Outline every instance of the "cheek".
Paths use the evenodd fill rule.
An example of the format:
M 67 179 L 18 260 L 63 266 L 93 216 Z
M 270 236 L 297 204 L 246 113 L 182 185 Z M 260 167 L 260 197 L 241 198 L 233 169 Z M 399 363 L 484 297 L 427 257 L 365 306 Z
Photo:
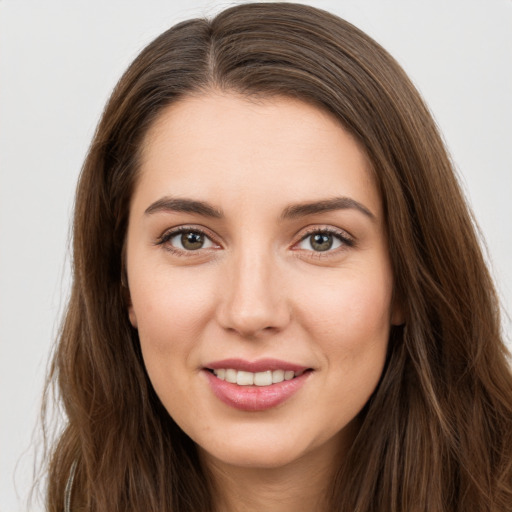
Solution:
M 135 276 L 130 282 L 130 290 L 133 310 L 136 317 L 138 330 L 142 349 L 149 358 L 151 351 L 156 357 L 184 351 L 191 349 L 192 340 L 196 340 L 213 305 L 214 295 L 214 287 L 209 285 L 202 275 L 184 272 L 170 272 L 168 268 L 161 271 L 154 269 L 141 277 Z
M 137 325 L 144 364 L 153 387 L 165 407 L 173 417 L 186 417 L 186 402 L 183 398 L 190 392 L 191 383 L 190 379 L 195 375 L 197 367 L 197 357 L 194 357 L 204 326 L 205 311 L 211 307 L 210 295 L 203 286 L 202 293 L 192 279 L 183 279 L 176 273 L 172 276 L 167 268 L 165 272 L 156 272 L 139 280 L 137 275 L 130 283 L 133 308 L 137 318 Z
M 300 310 L 307 319 L 303 322 L 316 338 L 333 343 L 338 349 L 341 345 L 346 349 L 357 349 L 363 346 L 377 342 L 387 341 L 390 325 L 391 290 L 392 284 L 386 273 L 370 272 L 347 272 L 343 276 L 323 283 L 318 281 L 312 286 L 308 286 L 309 292 L 302 295 Z
M 333 424 L 353 417 L 360 411 L 375 389 L 381 376 L 386 358 L 390 328 L 390 309 L 392 284 L 389 272 L 372 272 L 370 266 L 366 272 L 346 272 L 327 283 L 318 282 L 310 288 L 315 293 L 309 293 L 304 299 L 301 310 L 304 314 L 303 323 L 307 328 L 321 359 L 329 370 L 325 375 L 325 387 L 331 391 L 324 396 L 329 408 L 332 408 Z M 337 282 L 334 287 L 330 282 Z

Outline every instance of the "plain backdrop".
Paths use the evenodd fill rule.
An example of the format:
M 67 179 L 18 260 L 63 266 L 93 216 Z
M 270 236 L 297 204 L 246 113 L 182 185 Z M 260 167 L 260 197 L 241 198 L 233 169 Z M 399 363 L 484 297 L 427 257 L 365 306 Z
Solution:
M 0 512 L 26 511 L 25 499 L 31 484 L 34 448 L 42 439 L 37 419 L 46 366 L 69 289 L 69 263 L 68 238 L 75 183 L 85 154 L 103 106 L 121 73 L 145 45 L 173 23 L 194 17 L 214 14 L 232 2 L 189 0 L 115 0 L 59 1 L 43 0 L 0 0 Z M 398 59 L 425 97 L 439 125 L 460 174 L 460 178 L 488 246 L 488 256 L 505 309 L 512 310 L 512 200 L 512 0 L 432 0 L 428 2 L 379 0 L 313 0 L 306 2 L 341 15 L 370 34 Z M 502 324 L 510 345 L 512 328 L 508 319 Z

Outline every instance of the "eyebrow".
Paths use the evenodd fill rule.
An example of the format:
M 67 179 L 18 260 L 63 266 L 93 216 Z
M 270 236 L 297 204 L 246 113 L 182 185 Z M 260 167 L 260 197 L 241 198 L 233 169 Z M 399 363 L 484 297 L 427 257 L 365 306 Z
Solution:
M 145 211 L 147 215 L 159 212 L 181 212 L 192 213 L 207 217 L 216 218 L 221 218 L 224 216 L 223 212 L 205 202 L 183 198 L 179 198 L 163 197 L 150 205 Z
M 375 222 L 376 216 L 366 207 L 364 205 L 353 199 L 348 197 L 335 197 L 335 198 L 313 202 L 303 203 L 286 207 L 282 214 L 282 219 L 294 219 L 300 217 L 338 210 L 350 209 L 354 209 L 362 213 Z
M 337 197 L 329 199 L 286 206 L 280 217 L 284 220 L 296 219 L 300 217 L 338 210 L 349 209 L 355 209 L 374 221 L 376 220 L 375 215 L 361 203 L 349 197 Z M 207 217 L 219 219 L 224 217 L 222 210 L 218 209 L 204 201 L 195 200 L 184 198 L 163 197 L 153 203 L 145 210 L 145 214 L 148 215 L 160 212 L 183 212 L 196 214 Z

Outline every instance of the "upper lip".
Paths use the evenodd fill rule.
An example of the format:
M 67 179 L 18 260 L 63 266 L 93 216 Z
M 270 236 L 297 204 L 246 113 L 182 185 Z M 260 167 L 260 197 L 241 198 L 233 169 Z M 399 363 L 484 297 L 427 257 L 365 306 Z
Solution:
M 269 358 L 261 359 L 253 361 L 249 361 L 237 358 L 231 358 L 212 362 L 205 365 L 205 368 L 213 370 L 220 369 L 232 369 L 256 373 L 271 370 L 281 370 L 298 372 L 307 370 L 309 367 L 276 359 Z

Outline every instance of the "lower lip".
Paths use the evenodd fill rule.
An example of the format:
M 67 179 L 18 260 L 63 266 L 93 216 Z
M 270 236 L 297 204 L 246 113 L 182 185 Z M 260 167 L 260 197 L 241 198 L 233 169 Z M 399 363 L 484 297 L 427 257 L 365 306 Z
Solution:
M 301 375 L 290 380 L 266 386 L 240 386 L 220 379 L 208 370 L 204 370 L 211 388 L 216 397 L 224 403 L 236 409 L 244 411 L 264 411 L 275 407 L 281 404 L 293 396 L 304 384 L 312 372 L 308 370 Z

